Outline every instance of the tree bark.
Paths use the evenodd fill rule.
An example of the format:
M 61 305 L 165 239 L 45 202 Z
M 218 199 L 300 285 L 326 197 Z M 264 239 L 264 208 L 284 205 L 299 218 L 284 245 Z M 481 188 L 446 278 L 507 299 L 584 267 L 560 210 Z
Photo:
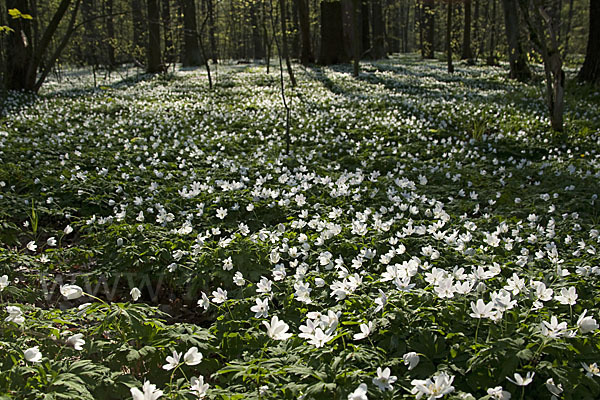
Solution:
M 520 81 L 528 81 L 531 77 L 531 72 L 527 63 L 526 55 L 523 49 L 520 37 L 520 27 L 517 0 L 503 0 L 506 34 L 508 46 L 508 53 L 510 68 L 510 78 Z
M 216 64 L 218 63 L 218 55 L 216 43 L 215 24 L 215 14 L 213 0 L 207 0 L 208 15 L 209 33 L 209 41 L 211 56 L 213 63 Z
M 466 60 L 472 61 L 473 57 L 473 54 L 471 46 L 471 0 L 464 0 L 464 19 L 463 42 L 461 59 Z
M 253 59 L 257 61 L 265 57 L 265 53 L 260 33 L 260 29 L 256 12 L 257 3 L 252 3 L 254 4 L 250 4 L 250 20 L 252 27 Z
M 146 26 L 141 0 L 131 0 L 132 15 L 133 31 L 132 43 L 133 49 L 133 56 L 135 60 L 139 59 L 141 54 L 139 54 L 142 50 L 140 49 L 145 49 L 146 47 L 144 38 L 146 30 Z
M 341 1 L 321 1 L 321 42 L 320 51 L 318 59 L 318 63 L 322 65 L 329 65 L 348 62 L 349 57 L 344 48 L 344 39 L 342 13 L 342 6 Z
M 115 32 L 113 16 L 113 0 L 106 0 L 105 7 L 105 12 L 107 16 L 105 22 L 106 20 L 106 24 L 107 40 L 106 39 L 107 46 L 107 59 L 109 67 L 113 68 L 116 64 L 115 55 Z
M 423 30 L 422 51 L 423 57 L 427 59 L 434 59 L 434 53 L 435 25 L 435 12 L 434 7 L 435 5 L 434 0 L 423 0 L 423 7 L 422 7 L 424 31 Z
M 183 53 L 181 59 L 183 67 L 194 66 L 199 66 L 203 65 L 202 60 L 201 53 L 199 45 L 197 23 L 195 0 L 183 0 L 183 12 L 184 34 Z
M 147 0 L 148 24 L 149 31 L 148 33 L 149 41 L 148 39 L 147 58 L 147 66 L 146 71 L 149 73 L 157 73 L 163 70 L 161 53 L 160 30 L 160 16 L 158 0 Z
M 361 42 L 360 43 L 360 52 L 361 58 L 365 57 L 369 58 L 373 58 L 371 51 L 371 35 L 369 23 L 370 19 L 370 13 L 368 0 L 359 0 L 360 6 L 358 10 L 359 25 Z
M 287 24 L 287 17 L 285 0 L 279 0 L 281 28 L 282 34 L 282 57 L 285 59 L 287 71 L 291 82 L 291 86 L 294 87 L 296 86 L 296 82 L 294 74 L 292 68 L 290 60 L 288 45 Z
M 600 24 L 597 22 L 600 21 L 600 1 L 596 0 L 591 0 L 590 3 L 589 26 L 589 33 L 585 59 L 584 63 L 578 74 L 578 80 L 582 82 L 588 82 L 596 84 L 600 84 Z
M 489 54 L 487 60 L 487 65 L 492 66 L 497 64 L 495 51 L 496 52 L 497 19 L 497 0 L 492 0 L 491 28 L 490 37 Z M 490 19 L 486 17 L 486 22 L 490 21 Z
M 374 59 L 380 59 L 385 58 L 386 54 L 385 49 L 385 34 L 384 30 L 385 26 L 383 18 L 383 14 L 381 0 L 372 0 L 372 18 L 373 46 L 372 55 Z
M 299 24 L 301 40 L 301 48 L 300 59 L 301 63 L 305 66 L 314 61 L 314 57 L 312 52 L 311 43 L 310 32 L 309 5 L 308 0 L 295 0 L 297 4 L 299 19 Z
M 447 69 L 449 73 L 454 73 L 454 68 L 452 58 L 452 42 L 451 38 L 452 30 L 452 12 L 453 14 L 452 5 L 452 0 L 448 0 L 447 13 L 447 22 L 446 39 L 447 61 Z
M 166 63 L 170 63 L 174 62 L 174 54 L 173 39 L 171 23 L 171 17 L 170 0 L 161 0 L 162 4 L 162 19 L 163 29 L 164 51 L 164 58 Z
M 353 76 L 358 78 L 359 74 L 359 64 L 361 48 L 361 41 L 359 41 L 359 38 L 363 39 L 360 34 L 360 0 L 352 0 L 352 16 L 353 38 L 352 42 L 353 56 Z

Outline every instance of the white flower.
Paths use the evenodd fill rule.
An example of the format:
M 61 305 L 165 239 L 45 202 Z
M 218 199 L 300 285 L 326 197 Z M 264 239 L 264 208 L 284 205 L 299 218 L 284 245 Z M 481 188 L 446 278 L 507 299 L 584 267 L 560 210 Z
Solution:
M 549 390 L 552 395 L 552 400 L 557 400 L 563 391 L 562 385 L 560 384 L 556 385 L 551 377 L 545 383 L 546 388 Z
M 355 391 L 348 395 L 348 400 L 368 400 L 367 391 L 367 386 L 365 383 L 361 383 L 355 390 Z
M 387 303 L 387 297 L 385 293 L 380 289 L 378 289 L 380 295 L 376 300 L 375 298 L 375 303 L 377 306 L 373 312 L 376 313 L 380 311 L 384 308 Z
M 64 233 L 67 235 L 73 232 L 73 228 L 69 225 L 67 225 L 64 229 Z
M 446 372 L 442 372 L 432 377 L 426 380 L 412 380 L 410 384 L 414 386 L 410 393 L 415 395 L 416 399 L 420 399 L 423 395 L 427 395 L 429 400 L 443 397 L 445 395 L 454 391 L 454 387 L 451 385 L 454 379 L 454 376 L 449 376 Z
M 52 247 L 57 245 L 57 239 L 56 241 L 55 237 L 49 237 L 47 240 L 47 244 L 48 246 L 52 246 Z
M 474 312 L 469 315 L 474 318 L 492 318 L 495 314 L 492 310 L 494 306 L 494 302 L 490 302 L 487 304 L 481 299 L 477 299 L 477 303 L 471 302 L 471 307 Z
M 510 392 L 506 391 L 505 392 L 501 386 L 497 386 L 497 387 L 487 389 L 487 393 L 490 398 L 490 399 L 499 400 L 510 400 L 511 396 Z
M 245 280 L 242 273 L 239 271 L 237 271 L 234 275 L 233 280 L 234 284 L 235 284 L 238 286 L 242 286 L 245 284 Z
M 544 321 L 541 326 L 541 331 L 542 335 L 547 336 L 553 338 L 557 338 L 563 336 L 567 333 L 567 323 L 565 322 L 558 323 L 556 316 L 552 316 L 550 322 Z
M 71 300 L 76 299 L 82 296 L 83 295 L 83 291 L 81 287 L 80 286 L 67 284 L 68 285 L 63 285 L 60 287 L 60 291 L 63 296 L 68 300 Z
M 156 389 L 156 385 L 152 384 L 148 381 L 145 381 L 142 388 L 143 392 L 136 388 L 131 388 L 130 391 L 133 397 L 133 400 L 155 400 L 162 396 L 164 392 Z
M 227 215 L 228 212 L 227 209 L 220 207 L 222 208 L 217 209 L 217 211 L 216 215 L 219 219 L 223 220 Z
M 13 322 L 19 325 L 24 323 L 25 319 L 23 315 L 22 311 L 19 307 L 13 306 L 6 306 L 6 310 L 9 315 L 5 318 L 6 323 L 7 322 Z
M 227 299 L 227 291 L 220 288 L 216 289 L 218 290 L 212 292 L 213 298 L 214 303 L 219 304 L 224 303 Z
M 193 347 L 192 347 L 184 354 L 183 359 L 186 364 L 191 366 L 199 364 L 202 361 L 203 357 L 202 353 L 199 352 L 197 347 L 195 346 Z
M 410 352 L 403 355 L 404 363 L 404 364 L 408 366 L 408 370 L 411 370 L 417 366 L 420 360 L 420 359 L 419 355 L 415 352 Z
M 581 363 L 584 368 L 586 372 L 586 376 L 591 377 L 595 376 L 600 377 L 600 369 L 597 364 L 598 363 L 589 364 L 589 365 L 582 362 L 583 363 Z
M 516 385 L 521 386 L 526 386 L 530 384 L 533 380 L 533 378 L 535 374 L 535 372 L 528 372 L 525 378 L 524 378 L 518 373 L 514 373 L 514 380 L 508 377 L 506 377 L 506 379 Z
M 210 302 L 208 298 L 204 292 L 202 292 L 201 295 L 202 295 L 201 299 L 199 299 L 197 303 L 198 305 L 203 307 L 205 311 L 209 308 Z
M 83 348 L 84 343 L 85 345 L 85 340 L 83 340 L 83 336 L 85 336 L 81 333 L 79 333 L 71 336 L 67 339 L 66 343 L 71 346 L 76 350 L 81 351 Z
M 284 322 L 279 320 L 277 316 L 273 316 L 270 323 L 264 320 L 263 323 L 267 329 L 267 333 L 270 338 L 276 340 L 286 340 L 292 336 L 292 334 L 287 332 L 289 328 L 288 324 Z
M 599 326 L 596 321 L 595 319 L 590 316 L 586 316 L 587 310 L 587 309 L 583 311 L 583 312 L 578 319 L 577 324 L 578 327 L 581 333 L 583 334 L 594 331 L 595 330 L 599 328 Z
M 33 252 L 35 252 L 37 250 L 37 246 L 34 241 L 29 241 L 27 245 L 27 249 Z
M 174 350 L 172 354 L 172 356 L 167 356 L 166 360 L 167 364 L 163 365 L 162 368 L 168 371 L 173 369 L 177 367 L 179 365 L 181 357 L 181 354 Z
M 199 378 L 193 377 L 191 379 L 191 386 L 190 388 L 198 397 L 200 399 L 204 398 L 210 386 L 206 383 L 204 383 L 204 377 L 202 376 L 197 377 Z
M 353 335 L 354 340 L 360 340 L 365 338 L 369 336 L 373 328 L 373 323 L 374 322 L 370 321 L 366 324 L 361 324 L 360 326 L 361 332 Z
M 4 290 L 9 284 L 8 276 L 6 275 L 4 275 L 0 277 L 0 292 Z
M 386 367 L 383 371 L 380 366 L 377 369 L 377 377 L 373 378 L 373 382 L 379 389 L 383 391 L 388 390 L 393 390 L 392 385 L 396 382 L 397 378 L 396 376 L 391 376 L 391 372 L 389 367 Z
M 578 296 L 576 292 L 576 287 L 572 286 L 568 288 L 562 288 L 560 293 L 562 293 L 560 295 L 553 297 L 563 305 L 575 305 L 577 300 Z
M 258 298 L 256 300 L 256 305 L 252 306 L 250 310 L 255 313 L 255 318 L 267 318 L 268 316 L 269 305 L 268 304 L 268 299 L 260 300 L 262 299 Z
M 136 287 L 135 287 L 131 289 L 130 294 L 133 300 L 136 301 L 141 297 L 141 291 Z
M 34 363 L 41 362 L 42 356 L 38 346 L 34 346 L 34 347 L 28 349 L 24 351 L 24 356 L 26 360 L 26 361 Z
M 313 333 L 309 335 L 304 335 L 309 339 L 308 343 L 318 348 L 322 347 L 334 337 L 330 332 L 325 332 L 318 326 Z
M 257 284 L 257 293 L 270 293 L 271 291 L 272 281 L 271 281 L 267 278 L 263 276 L 259 282 Z

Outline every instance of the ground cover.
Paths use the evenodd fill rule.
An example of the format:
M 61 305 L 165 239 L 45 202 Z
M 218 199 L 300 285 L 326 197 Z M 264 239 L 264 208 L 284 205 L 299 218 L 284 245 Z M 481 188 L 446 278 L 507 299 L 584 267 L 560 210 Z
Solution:
M 598 332 L 600 213 L 600 93 L 585 87 L 569 86 L 565 136 L 549 132 L 540 83 L 527 85 L 507 81 L 505 68 L 460 66 L 449 76 L 443 63 L 432 64 L 405 57 L 364 65 L 360 80 L 353 79 L 347 67 L 297 69 L 299 88 L 286 90 L 291 107 L 291 154 L 285 155 L 285 118 L 277 74 L 266 75 L 264 65 L 220 66 L 212 92 L 202 71 L 178 71 L 173 75 L 113 81 L 94 89 L 53 82 L 39 99 L 13 94 L 0 124 L 0 294 L 0 397 L 5 398 L 149 399 L 238 398 L 382 398 L 591 399 L 600 397 L 600 343 Z

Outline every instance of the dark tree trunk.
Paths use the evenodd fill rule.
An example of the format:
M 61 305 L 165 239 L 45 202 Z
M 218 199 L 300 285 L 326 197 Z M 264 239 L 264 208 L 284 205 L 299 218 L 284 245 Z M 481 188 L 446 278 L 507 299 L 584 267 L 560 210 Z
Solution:
M 8 18 L 8 26 L 15 31 L 7 37 L 7 62 L 5 68 L 5 85 L 8 90 L 15 90 L 28 89 L 32 87 L 31 79 L 29 76 L 29 67 L 33 62 L 33 25 L 32 20 L 22 19 L 16 19 Z M 30 14 L 31 12 L 28 1 L 16 0 L 6 0 L 7 9 L 18 8 L 23 14 Z
M 309 5 L 308 0 L 295 0 L 297 4 L 299 19 L 299 24 L 301 40 L 301 48 L 300 59 L 301 63 L 305 66 L 314 61 L 314 57 L 312 53 L 310 33 Z
M 218 54 L 216 45 L 215 22 L 215 16 L 213 0 L 207 0 L 208 15 L 209 33 L 209 41 L 211 56 L 214 64 L 218 64 Z
M 257 3 L 250 4 L 250 20 L 252 27 L 253 59 L 257 61 L 265 57 L 265 53 L 260 33 L 260 28 L 258 24 L 258 19 L 256 13 L 256 9 L 257 5 Z
M 374 59 L 381 59 L 386 56 L 385 47 L 385 38 L 383 14 L 381 0 L 372 0 L 372 16 L 373 38 L 373 46 L 372 55 Z
M 291 46 L 291 56 L 299 60 L 301 51 L 300 40 L 299 14 L 298 4 L 295 0 L 291 0 L 292 8 L 292 20 L 293 34 Z
M 503 0 L 506 34 L 508 46 L 508 52 L 510 67 L 510 78 L 522 81 L 528 81 L 531 77 L 531 72 L 527 63 L 526 55 L 523 49 L 520 34 L 520 27 L 517 0 Z
M 491 26 L 490 39 L 489 54 L 487 60 L 487 65 L 493 66 L 497 64 L 496 57 L 496 47 L 497 25 L 497 0 L 491 0 L 492 2 Z M 486 18 L 487 21 L 491 20 Z
M 358 10 L 359 25 L 361 42 L 360 43 L 360 51 L 361 57 L 373 58 L 371 52 L 371 39 L 369 22 L 370 18 L 370 13 L 368 0 L 360 0 L 360 7 Z
M 447 69 L 449 73 L 454 73 L 454 68 L 452 58 L 452 41 L 451 37 L 452 31 L 452 12 L 453 14 L 452 5 L 452 0 L 448 0 L 447 13 L 447 22 L 446 39 L 447 61 Z
M 600 1 L 596 0 L 591 0 L 590 3 L 589 28 L 589 33 L 585 59 L 584 63 L 578 75 L 578 80 L 598 84 L 600 83 L 600 22 Z
M 481 37 L 479 28 L 480 26 L 480 0 L 475 0 L 474 6 L 473 27 L 473 44 L 475 47 L 475 51 L 474 58 L 477 59 L 480 54 L 479 50 L 480 46 L 479 47 Z
M 473 54 L 471 46 L 471 0 L 464 0 L 464 28 L 463 43 L 462 50 L 461 59 L 466 60 L 472 61 L 473 57 Z
M 287 71 L 291 82 L 291 86 L 294 87 L 296 86 L 296 82 L 294 74 L 292 68 L 290 60 L 288 45 L 287 24 L 287 20 L 286 5 L 285 0 L 279 0 L 281 28 L 282 34 L 282 52 L 281 56 L 285 59 Z
M 163 70 L 161 53 L 160 30 L 160 16 L 158 0 L 147 0 L 148 22 L 149 31 L 148 33 L 149 41 L 148 39 L 147 58 L 147 66 L 146 71 L 149 73 L 157 73 Z
M 82 17 L 85 22 L 83 28 L 84 30 L 82 34 L 82 48 L 83 52 L 82 57 L 87 65 L 96 65 L 99 63 L 98 56 L 99 54 L 97 50 L 97 39 L 99 36 L 96 29 L 94 17 L 96 7 L 94 0 L 87 0 L 82 3 L 81 7 Z
M 116 65 L 115 54 L 115 32 L 113 16 L 113 0 L 106 0 L 105 7 L 105 12 L 107 16 L 105 22 L 106 20 L 107 44 L 107 59 L 109 67 L 113 67 Z
M 174 54 L 173 39 L 171 25 L 171 19 L 170 0 L 161 0 L 162 4 L 162 19 L 163 29 L 164 51 L 165 55 L 164 56 L 166 63 L 170 63 L 174 62 Z
M 360 2 L 362 0 L 352 0 L 352 8 L 351 12 L 352 18 L 353 38 L 352 42 L 353 56 L 353 76 L 358 78 L 359 74 L 359 66 L 360 54 L 361 50 L 360 48 L 362 43 L 358 40 L 363 35 L 360 35 L 360 9 L 361 11 Z
M 321 42 L 320 51 L 318 59 L 318 63 L 322 65 L 328 65 L 348 62 L 349 58 L 343 45 L 344 41 L 342 10 L 342 5 L 341 1 L 321 1 Z
M 203 65 L 200 48 L 199 46 L 198 35 L 195 0 L 183 0 L 184 37 L 183 52 L 181 59 L 183 67 L 192 66 L 199 66 Z
M 434 0 L 423 0 L 423 22 L 424 28 L 422 44 L 422 53 L 424 58 L 429 59 L 434 59 L 435 19 Z
M 573 13 L 573 0 L 569 0 L 569 9 L 567 23 L 566 29 L 564 35 L 564 48 L 563 57 L 567 57 L 568 56 L 569 48 L 569 39 L 571 28 Z M 592 6 L 590 3 L 590 7 Z M 591 13 L 590 11 L 590 15 L 591 17 Z
M 402 33 L 403 51 L 406 53 L 410 51 L 409 38 L 409 32 L 410 10 L 410 3 L 409 1 L 406 7 L 406 10 Z M 415 9 L 413 21 L 413 28 L 416 24 L 416 9 L 417 5 L 415 3 Z
M 146 28 L 145 19 L 143 11 L 142 4 L 141 0 L 131 0 L 132 15 L 133 31 L 132 43 L 133 47 L 133 58 L 139 61 L 141 54 L 140 54 L 146 47 L 144 38 L 145 36 Z

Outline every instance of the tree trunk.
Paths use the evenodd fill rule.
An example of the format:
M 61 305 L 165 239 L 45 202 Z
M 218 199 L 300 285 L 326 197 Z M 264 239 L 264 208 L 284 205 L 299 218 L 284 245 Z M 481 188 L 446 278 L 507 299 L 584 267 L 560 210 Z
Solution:
M 250 4 L 250 20 L 252 27 L 253 59 L 254 57 L 255 62 L 265 57 L 265 53 L 262 40 L 261 38 L 259 25 L 257 16 L 256 11 L 257 3 L 252 3 L 254 4 Z
M 115 55 L 115 32 L 113 16 L 113 0 L 106 0 L 105 7 L 105 13 L 107 16 L 105 20 L 106 21 L 107 43 L 107 60 L 109 67 L 113 68 L 116 64 Z
M 506 34 L 508 46 L 508 52 L 510 67 L 510 78 L 522 81 L 528 81 L 531 77 L 531 72 L 528 66 L 525 51 L 524 53 L 520 37 L 520 27 L 517 0 L 503 0 Z
M 452 58 L 452 41 L 451 37 L 452 31 L 452 12 L 453 14 L 452 5 L 452 0 L 448 0 L 447 13 L 447 22 L 446 39 L 447 61 L 447 69 L 449 73 L 454 73 L 454 68 Z
M 295 0 L 291 0 L 292 10 L 292 21 L 293 35 L 291 43 L 291 52 L 290 54 L 292 58 L 299 59 L 301 50 L 300 39 L 299 14 L 298 4 Z
M 199 66 L 203 65 L 199 44 L 198 36 L 196 10 L 195 0 L 183 0 L 184 37 L 183 52 L 181 59 L 183 67 L 194 66 Z
M 497 24 L 497 0 L 491 0 L 492 2 L 491 28 L 490 39 L 489 54 L 487 60 L 487 65 L 492 66 L 497 65 L 496 58 L 496 46 Z M 486 18 L 487 22 L 491 19 Z
M 157 73 L 163 70 L 161 53 L 160 32 L 160 16 L 158 0 L 147 0 L 148 21 L 149 35 L 147 54 L 147 66 L 146 71 L 149 73 Z
M 211 56 L 213 63 L 216 64 L 218 63 L 218 54 L 216 45 L 215 22 L 215 16 L 213 0 L 207 0 L 208 15 L 209 33 L 209 41 Z
M 381 0 L 372 0 L 372 12 L 373 42 L 373 46 L 372 57 L 375 59 L 380 59 L 385 58 L 386 54 L 385 49 L 385 38 L 383 14 Z
M 585 59 L 584 63 L 578 75 L 578 80 L 598 84 L 600 84 L 600 24 L 597 22 L 600 21 L 600 1 L 596 0 L 591 0 L 590 3 L 589 28 L 589 33 Z
M 305 66 L 314 61 L 314 57 L 312 53 L 310 33 L 309 5 L 308 0 L 295 0 L 297 4 L 299 19 L 299 24 L 301 39 L 301 48 L 300 59 L 301 63 Z
M 93 0 L 83 1 L 81 8 L 82 17 L 85 22 L 83 26 L 84 31 L 81 36 L 82 42 L 82 57 L 87 65 L 96 65 L 99 63 L 98 56 L 99 56 L 97 39 L 99 36 L 96 30 L 94 17 L 96 6 Z
M 464 28 L 463 43 L 462 50 L 461 59 L 468 60 L 472 63 L 473 55 L 471 44 L 471 0 L 464 0 Z
M 8 26 L 15 31 L 7 36 L 7 62 L 5 68 L 5 85 L 8 90 L 18 90 L 27 89 L 32 86 L 28 74 L 30 64 L 33 63 L 33 48 L 32 21 L 20 18 L 18 19 L 8 18 Z M 6 0 L 7 9 L 18 8 L 23 14 L 30 14 L 31 12 L 27 1 L 13 0 Z
M 174 52 L 172 31 L 171 24 L 171 19 L 170 0 L 161 0 L 162 4 L 162 19 L 163 29 L 164 51 L 164 58 L 166 63 L 170 63 L 174 62 Z
M 352 42 L 353 54 L 353 76 L 358 78 L 359 74 L 359 66 L 361 41 L 358 39 L 363 35 L 360 35 L 360 0 L 352 0 L 352 16 L 353 38 Z
M 138 61 L 142 58 L 142 54 L 141 54 L 146 47 L 144 37 L 145 37 L 146 27 L 144 15 L 141 0 L 131 0 L 132 15 L 133 33 L 132 42 L 133 52 L 132 52 L 134 60 Z
M 320 51 L 318 59 L 318 63 L 322 65 L 329 65 L 348 62 L 349 58 L 343 45 L 344 39 L 342 13 L 342 5 L 341 1 L 321 1 L 321 42 Z
M 435 12 L 434 7 L 435 5 L 434 0 L 423 0 L 423 23 L 424 27 L 422 44 L 422 53 L 424 58 L 429 59 L 434 59 L 434 53 L 435 25 Z
M 566 29 L 564 35 L 564 41 L 565 41 L 564 45 L 563 58 L 568 56 L 569 42 L 569 37 L 571 32 L 571 28 L 573 13 L 573 0 L 569 0 L 569 9 Z M 592 6 L 592 4 L 590 4 L 590 9 Z M 590 13 L 590 19 L 591 17 L 591 11 Z M 591 28 L 590 31 L 591 33 Z
M 281 56 L 285 59 L 287 71 L 291 82 L 291 86 L 294 87 L 296 86 L 296 82 L 294 74 L 292 68 L 290 60 L 288 45 L 287 24 L 287 17 L 285 0 L 279 0 L 281 28 L 282 34 L 282 52 Z
M 361 42 L 360 43 L 360 52 L 361 58 L 365 57 L 369 58 L 373 58 L 371 51 L 371 39 L 369 22 L 370 20 L 370 13 L 368 0 L 360 0 L 360 6 L 358 10 L 359 25 Z

